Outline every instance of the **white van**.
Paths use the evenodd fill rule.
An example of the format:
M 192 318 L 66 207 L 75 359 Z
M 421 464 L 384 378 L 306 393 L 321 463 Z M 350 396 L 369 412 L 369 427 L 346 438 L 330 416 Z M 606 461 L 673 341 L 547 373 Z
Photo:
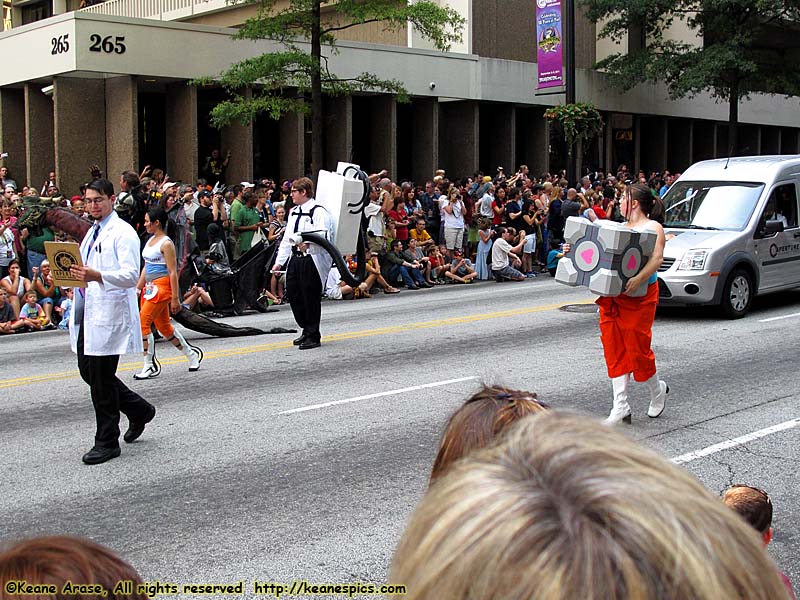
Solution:
M 718 304 L 726 316 L 738 319 L 746 314 L 754 296 L 800 286 L 800 227 L 798 223 L 800 188 L 800 155 L 741 157 L 703 161 L 690 166 L 671 187 L 664 198 L 666 243 L 663 262 L 658 274 L 660 304 Z

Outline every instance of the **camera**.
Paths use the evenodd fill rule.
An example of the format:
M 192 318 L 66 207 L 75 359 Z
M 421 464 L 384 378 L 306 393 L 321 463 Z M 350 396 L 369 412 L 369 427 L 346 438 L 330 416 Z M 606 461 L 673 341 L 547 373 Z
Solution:
M 429 89 L 433 90 L 434 89 L 436 88 L 436 82 L 431 81 L 429 84 Z

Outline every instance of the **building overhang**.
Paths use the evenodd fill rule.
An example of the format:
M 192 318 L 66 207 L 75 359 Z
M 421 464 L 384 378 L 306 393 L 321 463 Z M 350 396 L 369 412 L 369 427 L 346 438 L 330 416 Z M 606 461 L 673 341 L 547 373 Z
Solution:
M 280 51 L 282 46 L 270 40 L 234 40 L 235 29 L 180 22 L 109 16 L 78 11 L 67 13 L 0 33 L 0 56 L 9 57 L 0 73 L 0 87 L 13 87 L 28 83 L 48 85 L 58 76 L 93 79 L 126 76 L 137 77 L 140 90 L 154 89 L 168 83 L 218 75 L 233 63 L 269 52 Z M 411 96 L 441 99 L 507 103 L 520 106 L 549 106 L 564 102 L 564 94 L 536 96 L 537 63 L 488 58 L 467 54 L 339 40 L 338 51 L 328 57 L 330 70 L 341 77 L 353 77 L 364 72 L 400 81 Z M 626 93 L 616 92 L 602 73 L 579 69 L 576 74 L 578 98 L 592 102 L 603 111 L 722 121 L 727 120 L 727 104 L 719 103 L 707 94 L 671 101 L 663 84 L 641 85 Z M 754 94 L 741 106 L 740 121 L 797 128 L 797 98 Z

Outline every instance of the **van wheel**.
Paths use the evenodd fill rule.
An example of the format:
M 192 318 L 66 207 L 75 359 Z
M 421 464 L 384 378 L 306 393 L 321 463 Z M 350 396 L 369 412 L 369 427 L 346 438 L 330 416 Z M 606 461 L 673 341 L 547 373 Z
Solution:
M 723 291 L 721 303 L 721 308 L 723 313 L 726 318 L 735 319 L 742 318 L 749 310 L 754 294 L 754 289 L 751 275 L 745 269 L 734 269 L 729 276 L 725 284 Z

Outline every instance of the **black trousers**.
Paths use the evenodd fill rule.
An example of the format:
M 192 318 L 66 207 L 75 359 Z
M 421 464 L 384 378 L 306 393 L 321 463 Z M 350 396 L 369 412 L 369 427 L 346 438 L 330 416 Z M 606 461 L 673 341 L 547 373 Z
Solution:
M 320 331 L 322 283 L 314 261 L 310 255 L 295 253 L 289 262 L 286 275 L 286 293 L 296 322 L 302 329 L 303 335 L 310 341 L 319 342 L 321 336 Z
M 92 402 L 95 410 L 97 427 L 94 446 L 108 448 L 119 448 L 119 428 L 120 412 L 126 415 L 129 421 L 141 421 L 150 415 L 153 406 L 124 385 L 115 375 L 119 360 L 119 355 L 97 356 L 84 355 L 84 326 L 81 326 L 77 343 L 78 365 L 81 377 L 90 386 Z

